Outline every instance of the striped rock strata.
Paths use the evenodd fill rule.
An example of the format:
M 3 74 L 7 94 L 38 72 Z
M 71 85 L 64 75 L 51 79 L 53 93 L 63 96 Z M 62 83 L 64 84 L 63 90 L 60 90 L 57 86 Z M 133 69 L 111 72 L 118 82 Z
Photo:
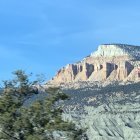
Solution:
M 140 47 L 138 46 L 127 45 L 121 44 L 103 44 L 105 45 L 100 45 L 96 51 L 89 56 L 85 58 L 81 61 L 77 63 L 73 64 L 69 64 L 59 70 L 55 76 L 47 83 L 51 84 L 57 84 L 73 82 L 84 81 L 103 81 L 101 82 L 108 81 L 108 82 L 115 81 L 140 81 Z

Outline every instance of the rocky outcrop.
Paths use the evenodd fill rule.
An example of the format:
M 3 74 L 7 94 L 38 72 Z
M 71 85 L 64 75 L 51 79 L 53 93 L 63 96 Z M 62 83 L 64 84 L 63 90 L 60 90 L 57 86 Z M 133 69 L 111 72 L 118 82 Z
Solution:
M 101 45 L 99 46 L 97 51 L 93 53 L 89 56 L 85 58 L 81 61 L 77 63 L 73 64 L 69 64 L 65 67 L 59 70 L 55 77 L 47 83 L 53 84 L 57 84 L 73 82 L 82 81 L 110 81 L 108 82 L 115 81 L 139 81 L 140 79 L 140 48 L 139 46 L 135 46 L 119 44 L 104 44 L 106 45 Z

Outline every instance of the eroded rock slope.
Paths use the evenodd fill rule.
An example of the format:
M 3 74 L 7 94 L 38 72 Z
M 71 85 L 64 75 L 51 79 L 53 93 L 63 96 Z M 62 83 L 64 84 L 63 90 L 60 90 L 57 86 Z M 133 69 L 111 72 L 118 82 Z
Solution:
M 84 129 L 86 129 L 87 137 L 88 135 L 89 140 L 140 140 L 140 83 L 130 83 L 125 85 L 121 85 L 118 83 L 114 84 L 108 85 L 104 87 L 102 86 L 94 85 L 88 86 L 90 85 L 85 84 L 85 86 L 80 88 L 75 89 L 69 88 L 71 89 L 65 89 L 64 91 L 71 96 L 70 100 L 64 102 L 64 111 L 63 118 L 66 120 L 74 121 L 75 123 Z

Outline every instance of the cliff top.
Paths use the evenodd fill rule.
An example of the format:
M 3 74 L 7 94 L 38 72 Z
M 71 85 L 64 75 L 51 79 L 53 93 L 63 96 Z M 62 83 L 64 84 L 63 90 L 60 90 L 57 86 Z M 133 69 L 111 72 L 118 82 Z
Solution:
M 99 45 L 98 49 L 96 49 L 98 50 L 90 54 L 92 55 L 89 56 L 94 57 L 111 57 L 126 56 L 132 58 L 136 58 L 136 59 L 140 58 L 140 46 L 136 46 L 124 44 L 101 44 L 103 45 Z

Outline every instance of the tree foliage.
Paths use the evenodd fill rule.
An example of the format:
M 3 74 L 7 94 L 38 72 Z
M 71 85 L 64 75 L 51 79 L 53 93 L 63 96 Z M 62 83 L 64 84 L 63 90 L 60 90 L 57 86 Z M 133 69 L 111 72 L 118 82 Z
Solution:
M 77 138 L 82 135 L 82 131 L 81 130 L 77 130 L 74 124 L 72 123 L 63 121 L 61 117 L 63 111 L 61 107 L 56 106 L 55 103 L 60 100 L 64 100 L 68 98 L 66 94 L 62 93 L 58 88 L 52 88 L 48 89 L 46 93 L 43 94 L 47 94 L 46 98 L 43 100 L 39 100 L 35 102 L 29 106 L 24 105 L 26 101 L 30 98 L 32 98 L 33 95 L 38 94 L 38 90 L 36 89 L 34 85 L 37 81 L 30 82 L 29 77 L 31 75 L 27 75 L 24 71 L 20 70 L 18 70 L 13 73 L 15 77 L 14 76 L 13 80 L 4 81 L 2 93 L 0 97 L 0 139 L 11 140 L 52 140 L 54 139 L 53 134 L 53 132 L 58 131 L 68 133 L 69 137 L 74 140 L 78 139 L 82 139 L 81 138 Z

